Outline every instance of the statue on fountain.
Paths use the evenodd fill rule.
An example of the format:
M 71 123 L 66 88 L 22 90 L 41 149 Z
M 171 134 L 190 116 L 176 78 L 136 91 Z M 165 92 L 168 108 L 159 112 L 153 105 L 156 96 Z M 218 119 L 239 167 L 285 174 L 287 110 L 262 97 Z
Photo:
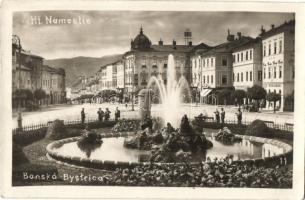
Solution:
M 234 144 L 237 140 L 241 140 L 239 138 L 235 137 L 235 136 L 231 131 L 229 128 L 225 127 L 224 128 L 219 130 L 219 131 L 215 137 L 216 140 L 221 142 L 225 144 Z
M 148 119 L 144 120 L 148 123 L 142 123 L 142 130 L 136 132 L 134 136 L 129 138 L 125 138 L 124 145 L 126 148 L 130 148 L 144 150 L 151 150 L 151 154 L 150 161 L 153 162 L 161 161 L 165 162 L 171 162 L 175 160 L 175 154 L 179 151 L 193 153 L 200 152 L 198 151 L 204 152 L 213 146 L 212 142 L 208 141 L 205 136 L 194 129 L 190 124 L 188 117 L 184 115 L 181 120 L 180 127 L 179 129 L 175 130 L 170 123 L 167 123 L 167 126 L 161 130 L 151 132 L 150 126 L 152 119 Z
M 77 145 L 84 153 L 85 151 L 86 156 L 89 158 L 91 154 L 91 152 L 98 148 L 102 145 L 103 141 L 100 134 L 96 133 L 96 131 L 90 129 L 88 125 L 87 124 L 85 128 L 82 132 L 82 133 L 81 137 L 78 139 L 77 143 Z

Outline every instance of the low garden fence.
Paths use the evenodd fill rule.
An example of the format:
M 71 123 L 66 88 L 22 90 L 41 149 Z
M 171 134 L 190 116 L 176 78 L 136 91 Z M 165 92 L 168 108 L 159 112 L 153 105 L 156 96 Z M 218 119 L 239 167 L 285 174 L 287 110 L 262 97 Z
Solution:
M 51 121 L 47 122 L 42 122 L 40 123 L 23 126 L 21 131 L 19 128 L 14 128 L 12 133 L 16 133 L 22 131 L 23 132 L 35 130 L 43 128 L 46 128 L 53 122 Z M 268 127 L 276 130 L 280 130 L 289 132 L 293 132 L 293 130 L 294 124 L 290 123 L 279 124 L 275 123 L 272 121 L 264 121 Z M 81 119 L 79 117 L 78 119 L 64 120 L 64 124 L 67 125 L 78 125 L 82 123 Z M 90 119 L 90 117 L 85 119 L 85 124 L 88 123 L 88 124 L 93 123 L 97 123 L 99 122 L 96 118 L 92 117 Z M 226 120 L 225 119 L 224 124 L 234 125 L 238 125 L 238 121 L 235 119 L 229 119 L 231 120 Z M 217 124 L 216 120 L 212 117 L 206 117 L 205 119 L 204 117 L 204 122 L 209 123 Z M 243 120 L 241 125 L 249 125 L 253 122 L 251 121 Z M 116 121 L 114 119 L 110 119 L 107 121 L 103 120 L 103 122 L 115 123 L 114 122 Z M 127 119 L 130 120 L 138 120 L 140 119 L 132 118 Z

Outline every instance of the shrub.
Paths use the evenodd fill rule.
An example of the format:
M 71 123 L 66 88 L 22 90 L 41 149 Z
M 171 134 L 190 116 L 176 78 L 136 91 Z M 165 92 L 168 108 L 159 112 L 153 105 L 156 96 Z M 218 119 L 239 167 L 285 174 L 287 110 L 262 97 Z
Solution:
M 246 135 L 248 135 L 262 137 L 270 136 L 271 132 L 271 130 L 269 128 L 263 121 L 259 120 L 254 120 L 247 128 L 245 134 Z
M 24 155 L 23 148 L 17 144 L 14 143 L 13 146 L 13 166 L 15 166 L 25 163 L 29 163 L 29 161 L 25 154 Z
M 59 120 L 57 119 L 52 122 L 52 123 L 48 128 L 46 136 L 46 138 L 54 140 L 62 139 L 66 137 L 67 133 L 67 131 L 65 126 L 63 120 Z

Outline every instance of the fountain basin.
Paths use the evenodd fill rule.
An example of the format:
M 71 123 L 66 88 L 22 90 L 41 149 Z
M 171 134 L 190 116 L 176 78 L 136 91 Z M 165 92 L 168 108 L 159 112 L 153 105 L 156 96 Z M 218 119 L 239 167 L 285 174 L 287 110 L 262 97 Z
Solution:
M 48 145 L 46 149 L 49 156 L 54 159 L 65 163 L 93 168 L 103 169 L 107 169 L 111 170 L 117 167 L 133 167 L 141 165 L 146 165 L 150 164 L 146 159 L 150 152 L 141 150 L 127 149 L 123 147 L 124 137 L 128 137 L 132 135 L 132 132 L 125 132 L 121 133 L 107 134 L 102 135 L 103 143 L 100 147 L 90 152 L 90 158 L 86 153 L 81 151 L 77 146 L 78 137 L 69 138 L 52 142 Z M 219 158 L 224 157 L 229 154 L 233 154 L 233 162 L 255 162 L 259 163 L 266 162 L 279 162 L 292 154 L 292 146 L 278 140 L 264 138 L 251 136 L 239 135 L 234 135 L 242 140 L 231 145 L 226 145 L 216 141 L 213 137 L 213 133 L 207 136 L 213 143 L 214 147 L 208 150 L 204 153 L 194 155 L 194 159 L 190 162 L 194 164 L 204 162 L 208 156 L 213 161 L 215 157 Z M 172 163 L 153 163 L 158 165 L 167 164 L 174 164 Z M 175 163 L 176 165 L 180 163 Z

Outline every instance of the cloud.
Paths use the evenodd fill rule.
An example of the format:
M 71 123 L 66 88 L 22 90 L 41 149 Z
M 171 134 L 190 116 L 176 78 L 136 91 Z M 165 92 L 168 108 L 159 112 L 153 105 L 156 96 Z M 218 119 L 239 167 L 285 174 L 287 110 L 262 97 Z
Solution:
M 174 12 L 162 11 L 158 12 L 152 11 L 38 11 L 33 12 L 15 12 L 13 18 L 13 30 L 14 34 L 18 34 L 21 38 L 23 47 L 46 58 L 69 57 L 74 56 L 100 56 L 115 53 L 116 50 L 121 52 L 130 48 L 130 40 L 138 34 L 140 26 L 142 25 L 145 33 L 154 44 L 162 37 L 164 43 L 171 43 L 174 38 L 179 45 L 184 43 L 183 33 L 186 28 L 190 28 L 193 34 L 193 43 L 205 42 L 210 45 L 218 44 L 225 41 L 228 29 L 233 33 L 240 32 L 244 35 L 255 37 L 259 34 L 259 30 L 262 25 L 267 28 L 272 24 L 278 25 L 287 20 L 294 19 L 293 13 L 270 13 L 236 12 Z M 90 20 L 91 24 L 73 25 L 69 24 L 53 25 L 48 24 L 36 25 L 30 25 L 30 19 L 34 16 L 52 16 L 58 18 L 73 18 L 82 17 Z

